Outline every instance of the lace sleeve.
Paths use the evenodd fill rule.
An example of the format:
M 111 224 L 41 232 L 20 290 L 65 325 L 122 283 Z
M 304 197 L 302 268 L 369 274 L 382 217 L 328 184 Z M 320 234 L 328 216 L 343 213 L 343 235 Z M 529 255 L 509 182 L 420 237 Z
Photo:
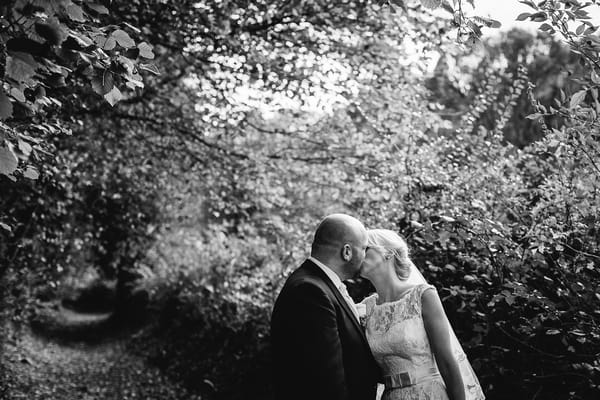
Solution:
M 416 304 L 418 304 L 418 309 L 421 310 L 422 308 L 422 296 L 425 291 L 429 290 L 433 290 L 437 292 L 437 290 L 434 285 L 426 284 L 418 284 L 415 288 L 415 292 L 414 290 L 415 296 Z

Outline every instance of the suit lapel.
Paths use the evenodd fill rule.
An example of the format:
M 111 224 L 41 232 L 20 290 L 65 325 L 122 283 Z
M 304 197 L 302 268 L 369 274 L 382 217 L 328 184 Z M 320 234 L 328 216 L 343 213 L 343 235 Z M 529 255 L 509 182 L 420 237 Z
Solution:
M 308 260 L 304 263 L 321 278 L 327 285 L 336 298 L 338 302 L 352 321 L 355 327 L 359 333 L 367 347 L 370 349 L 363 329 L 355 315 L 350 306 L 328 276 L 316 265 L 312 261 Z

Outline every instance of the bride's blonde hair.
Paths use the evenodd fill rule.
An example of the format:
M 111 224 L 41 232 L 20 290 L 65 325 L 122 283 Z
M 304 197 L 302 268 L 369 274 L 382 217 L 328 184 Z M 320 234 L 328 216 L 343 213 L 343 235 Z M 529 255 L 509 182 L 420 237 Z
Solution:
M 408 279 L 411 270 L 410 266 L 411 262 L 408 256 L 408 248 L 406 242 L 396 232 L 385 229 L 370 229 L 368 232 L 368 247 L 372 247 L 380 249 L 386 257 L 392 256 L 394 259 L 394 265 L 396 273 L 400 279 L 404 280 Z

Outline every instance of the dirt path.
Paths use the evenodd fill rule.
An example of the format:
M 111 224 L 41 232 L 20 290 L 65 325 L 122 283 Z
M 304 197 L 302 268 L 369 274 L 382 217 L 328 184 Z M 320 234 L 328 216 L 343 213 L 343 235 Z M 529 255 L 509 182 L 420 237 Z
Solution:
M 191 395 L 179 385 L 165 378 L 158 369 L 146 363 L 144 359 L 127 352 L 127 339 L 112 340 L 100 344 L 70 343 L 59 343 L 39 336 L 24 328 L 18 335 L 11 334 L 8 338 L 4 338 L 0 355 L 0 399 L 55 400 L 122 399 L 199 400 L 201 397 Z M 95 317 L 83 315 L 69 315 L 69 317 L 83 319 Z

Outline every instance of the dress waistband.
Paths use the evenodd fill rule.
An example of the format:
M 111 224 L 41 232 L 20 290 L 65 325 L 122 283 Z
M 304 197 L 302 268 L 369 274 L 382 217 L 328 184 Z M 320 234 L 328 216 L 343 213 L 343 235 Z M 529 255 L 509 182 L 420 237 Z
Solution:
M 392 389 L 408 387 L 434 378 L 440 376 L 439 370 L 434 367 L 430 368 L 425 368 L 417 370 L 417 369 L 409 371 L 404 371 L 397 374 L 384 376 L 384 384 L 386 389 Z

